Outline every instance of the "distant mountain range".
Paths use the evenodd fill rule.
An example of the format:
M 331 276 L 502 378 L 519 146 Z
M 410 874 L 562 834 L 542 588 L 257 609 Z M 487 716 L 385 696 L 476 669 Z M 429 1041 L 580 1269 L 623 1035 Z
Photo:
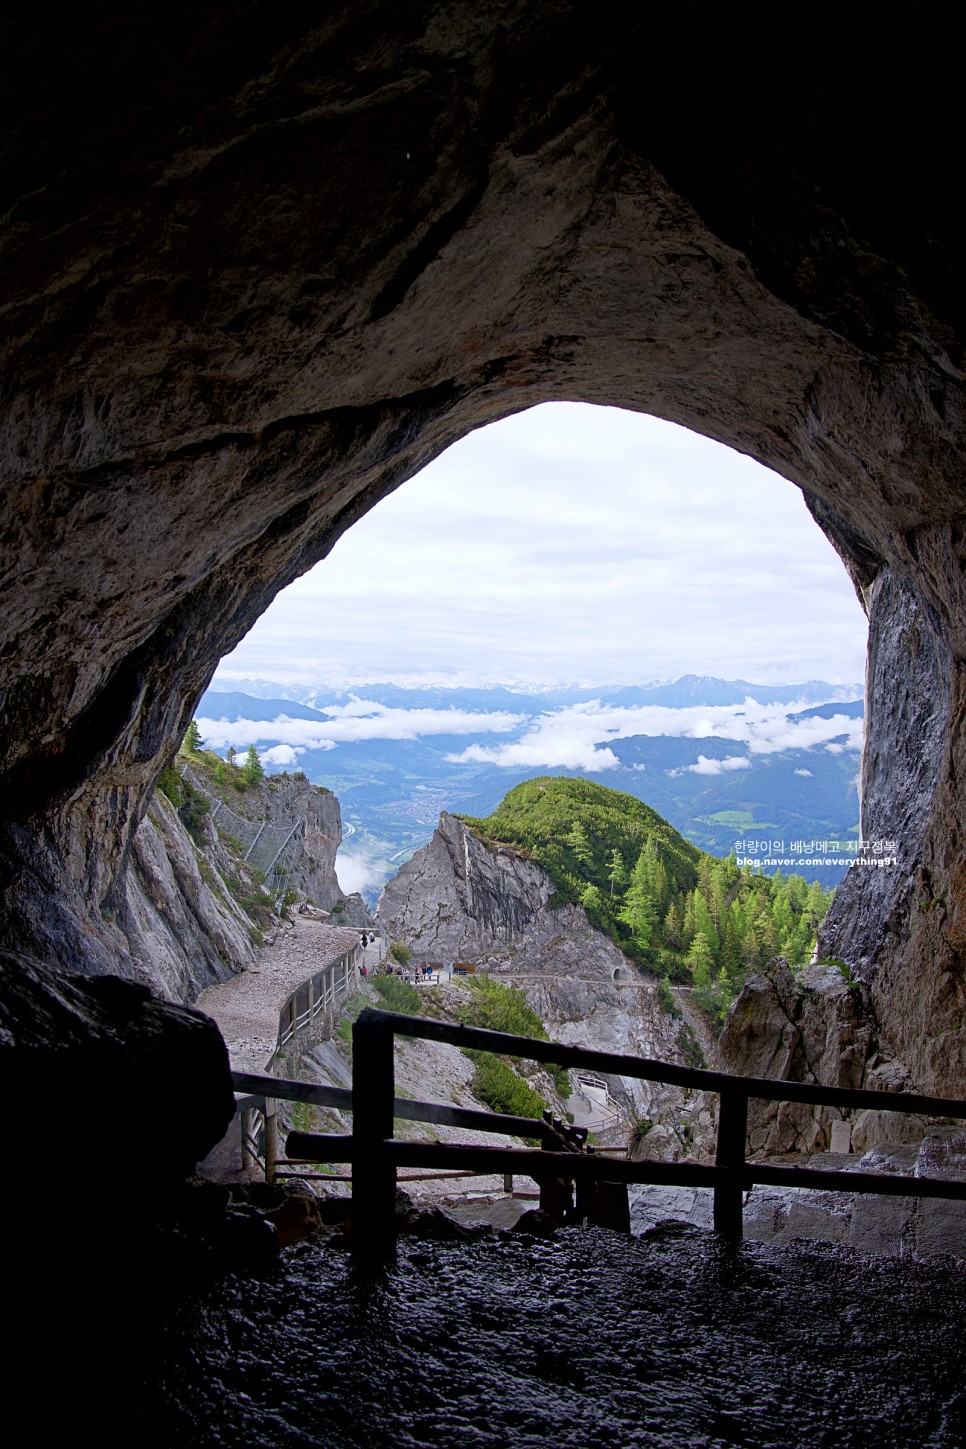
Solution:
M 547 690 L 516 690 L 504 685 L 473 687 L 420 686 L 406 687 L 391 683 L 372 682 L 341 689 L 321 684 L 282 685 L 262 680 L 233 680 L 234 691 L 244 691 L 244 697 L 274 703 L 284 700 L 317 709 L 342 703 L 355 695 L 394 708 L 455 708 L 473 710 L 539 711 L 554 707 L 599 700 L 602 704 L 620 706 L 658 705 L 672 708 L 738 705 L 750 698 L 761 704 L 811 701 L 823 705 L 831 701 L 860 701 L 864 687 L 860 684 L 833 685 L 823 681 L 768 685 L 688 674 L 672 682 L 651 682 L 639 685 L 588 688 L 555 687 Z M 216 678 L 207 694 L 230 695 L 234 692 Z
M 391 684 L 364 685 L 350 692 L 305 687 L 307 698 L 295 699 L 262 681 L 245 681 L 246 690 L 210 688 L 196 712 L 202 733 L 216 750 L 257 744 L 269 770 L 298 769 L 339 796 L 348 837 L 339 864 L 344 889 L 361 889 L 372 901 L 388 875 L 430 838 L 441 809 L 480 817 L 488 815 L 511 788 L 537 775 L 582 775 L 568 760 L 567 740 L 600 717 L 603 721 L 586 776 L 633 795 L 655 809 L 698 848 L 723 856 L 739 844 L 798 846 L 856 840 L 858 829 L 857 771 L 862 691 L 819 681 L 769 686 L 690 675 L 672 682 L 611 689 L 522 693 L 506 688 L 405 688 Z M 663 733 L 621 733 L 622 728 L 654 728 L 653 717 L 631 713 L 657 706 L 682 711 L 680 728 Z M 844 872 L 845 865 L 802 867 L 801 874 L 833 886 Z M 714 710 L 710 735 L 700 709 Z M 552 752 L 563 738 L 559 764 Z

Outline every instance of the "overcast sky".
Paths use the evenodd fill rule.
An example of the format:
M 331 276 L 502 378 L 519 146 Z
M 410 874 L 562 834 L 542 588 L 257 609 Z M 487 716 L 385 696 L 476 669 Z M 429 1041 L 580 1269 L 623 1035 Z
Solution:
M 368 680 L 597 684 L 634 683 L 696 673 L 768 683 L 820 678 L 836 683 L 862 681 L 866 643 L 866 623 L 843 566 L 808 514 L 797 488 L 752 461 L 670 423 L 616 409 L 550 403 L 478 431 L 459 442 L 352 528 L 322 563 L 283 592 L 218 672 L 222 688 L 235 678 L 353 684 Z

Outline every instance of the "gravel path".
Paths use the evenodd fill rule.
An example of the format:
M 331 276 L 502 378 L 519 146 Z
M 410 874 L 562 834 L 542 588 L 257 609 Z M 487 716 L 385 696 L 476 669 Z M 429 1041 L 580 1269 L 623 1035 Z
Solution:
M 228 1045 L 231 1064 L 238 1071 L 265 1072 L 277 1046 L 280 1012 L 291 995 L 304 981 L 359 943 L 360 930 L 335 927 L 308 916 L 296 915 L 259 954 L 256 963 L 225 982 L 206 989 L 198 998 L 196 1007 L 216 1021 Z

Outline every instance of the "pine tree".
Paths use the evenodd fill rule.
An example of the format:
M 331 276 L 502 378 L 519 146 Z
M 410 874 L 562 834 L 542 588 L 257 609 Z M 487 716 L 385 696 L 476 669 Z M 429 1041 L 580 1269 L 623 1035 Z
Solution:
M 608 879 L 610 883 L 610 897 L 614 896 L 615 888 L 623 887 L 627 881 L 626 867 L 621 852 L 615 848 L 611 853 L 607 863 Z
M 680 914 L 673 900 L 668 906 L 663 925 L 662 934 L 664 944 L 672 948 L 679 948 L 681 944 L 680 923 Z
M 722 967 L 718 974 L 715 985 L 715 1006 L 719 1022 L 723 1026 L 730 1005 L 736 993 L 725 971 Z
M 693 985 L 696 998 L 700 1007 L 711 1016 L 716 1016 L 716 993 L 712 978 L 712 959 L 710 947 L 706 937 L 701 932 L 694 937 L 686 958 L 691 971 Z
M 196 722 L 193 718 L 189 725 L 184 739 L 182 748 L 189 753 L 197 753 L 201 751 L 204 745 L 204 741 L 200 735 Z
M 581 894 L 580 901 L 585 910 L 591 913 L 599 914 L 603 906 L 603 901 L 600 890 L 596 885 L 591 883 L 586 886 Z
M 630 928 L 636 943 L 643 950 L 647 950 L 651 943 L 658 919 L 653 889 L 653 877 L 654 857 L 645 842 L 632 873 L 631 877 L 618 918 Z
M 566 838 L 567 843 L 580 865 L 586 869 L 593 866 L 593 853 L 584 828 L 580 821 L 575 821 Z
M 253 743 L 246 753 L 245 762 L 241 768 L 241 772 L 243 777 L 249 785 L 254 785 L 264 779 L 264 770 L 256 747 Z
M 229 745 L 226 754 L 226 762 L 230 769 L 236 767 L 237 753 L 233 745 Z
M 718 934 L 715 928 L 709 908 L 703 896 L 696 892 L 693 907 L 693 915 L 694 929 L 697 934 L 703 934 L 707 940 L 713 960 L 717 960 L 720 944 Z

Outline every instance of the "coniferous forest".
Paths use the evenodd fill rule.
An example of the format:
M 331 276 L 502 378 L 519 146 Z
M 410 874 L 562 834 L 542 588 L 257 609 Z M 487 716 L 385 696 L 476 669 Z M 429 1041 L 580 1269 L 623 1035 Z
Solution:
M 813 950 L 817 928 L 835 893 L 795 875 L 766 876 L 738 866 L 734 857 L 717 858 L 692 846 L 659 815 L 637 798 L 581 778 L 541 777 L 515 787 L 486 819 L 460 817 L 486 842 L 517 848 L 547 871 L 556 888 L 549 905 L 581 904 L 592 924 L 613 939 L 645 972 L 693 986 L 699 1003 L 719 1024 L 747 976 L 775 955 L 784 956 L 793 967 L 806 964 Z

